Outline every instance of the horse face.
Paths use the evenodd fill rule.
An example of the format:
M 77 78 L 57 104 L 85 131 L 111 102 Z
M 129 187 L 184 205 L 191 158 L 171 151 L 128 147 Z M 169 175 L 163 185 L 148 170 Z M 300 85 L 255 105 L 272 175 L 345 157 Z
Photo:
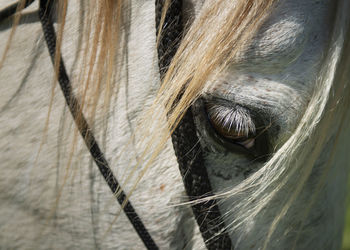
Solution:
M 216 79 L 208 83 L 208 89 L 201 100 L 192 108 L 195 115 L 195 121 L 201 140 L 201 145 L 205 156 L 205 163 L 214 192 L 219 193 L 229 189 L 239 184 L 249 176 L 263 166 L 273 153 L 280 148 L 293 132 L 301 118 L 313 93 L 323 57 L 328 48 L 332 26 L 332 14 L 334 7 L 332 1 L 304 1 L 286 0 L 280 2 L 271 15 L 261 27 L 253 39 L 236 57 L 230 66 Z M 234 237 L 237 231 L 232 233 L 232 238 L 238 249 L 245 249 L 259 241 L 259 230 L 267 230 L 270 223 L 277 210 L 272 203 L 268 215 L 261 219 L 239 229 L 241 238 Z M 231 211 L 232 206 L 237 200 L 226 199 L 220 204 L 221 214 L 227 214 L 226 224 L 230 224 L 235 219 L 235 215 Z M 191 21 L 191 15 L 198 16 L 204 1 L 187 1 L 185 5 L 192 8 L 186 15 L 187 20 Z M 332 212 L 321 209 L 317 216 L 324 218 Z M 311 216 L 320 228 L 324 228 L 321 221 Z M 284 250 L 283 244 L 290 244 L 286 236 L 286 240 L 277 247 Z M 326 232 L 329 237 L 335 238 L 332 233 Z M 296 201 L 299 205 L 304 201 Z M 288 220 L 285 225 L 292 222 Z M 311 189 L 305 192 L 312 192 Z
M 208 167 L 214 182 L 221 186 L 218 190 L 222 188 L 231 186 L 255 169 L 286 141 L 297 125 L 306 107 L 314 89 L 317 76 L 323 56 L 329 42 L 331 27 L 330 11 L 332 7 L 331 1 L 324 1 L 320 3 L 316 1 L 287 1 L 281 1 L 270 17 L 264 24 L 244 51 L 240 52 L 235 60 L 220 77 L 209 83 L 209 89 L 205 94 L 202 101 L 194 109 L 197 115 L 196 124 L 202 139 L 201 143 L 207 154 Z M 255 139 L 248 147 L 242 144 L 242 138 L 234 139 L 221 131 L 235 129 L 238 134 L 243 133 Z M 225 121 L 215 121 L 215 116 L 224 116 L 229 109 L 234 113 L 231 117 L 221 117 Z M 198 13 L 203 1 L 193 1 L 194 12 Z M 235 152 L 236 147 L 241 152 Z

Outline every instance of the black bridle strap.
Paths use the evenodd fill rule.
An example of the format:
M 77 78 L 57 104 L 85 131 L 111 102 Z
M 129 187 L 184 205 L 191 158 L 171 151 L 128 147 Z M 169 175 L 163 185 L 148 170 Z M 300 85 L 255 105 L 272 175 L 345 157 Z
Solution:
M 20 2 L 16 2 L 18 3 L 15 3 L 6 7 L 0 11 L 0 22 L 10 17 L 15 14 L 18 8 L 21 3 Z M 24 7 L 22 8 L 25 8 L 32 4 L 35 0 L 25 0 Z
M 173 133 L 172 138 L 173 145 L 186 191 L 190 200 L 194 200 L 212 195 L 212 190 L 203 157 L 193 118 L 192 112 L 189 108 Z M 192 209 L 207 248 L 210 250 L 228 250 L 233 249 L 229 235 L 224 230 L 224 223 L 222 220 L 221 214 L 215 200 L 199 203 L 192 205 Z M 181 36 L 182 36 L 183 28 L 181 17 L 182 11 L 182 0 L 171 0 L 171 4 L 166 15 L 158 48 L 158 55 L 160 72 L 161 78 L 163 78 L 170 63 L 177 50 Z M 162 11 L 165 0 L 156 0 L 156 29 L 158 34 Z
M 121 206 L 126 201 L 126 194 L 121 190 L 117 180 L 114 176 L 104 155 L 100 149 L 96 140 L 82 112 L 78 101 L 72 92 L 72 88 L 62 58 L 59 63 L 58 75 L 57 78 L 67 104 L 72 115 L 89 151 L 99 170 L 113 193 L 114 195 L 118 190 L 120 194 L 116 197 Z M 54 0 L 40 0 L 39 12 L 39 16 L 42 26 L 45 38 L 52 62 L 55 63 L 56 39 L 56 35 L 50 15 L 50 14 Z M 148 249 L 154 250 L 159 249 L 143 224 L 140 218 L 133 207 L 129 200 L 123 208 L 126 215 L 146 247 Z

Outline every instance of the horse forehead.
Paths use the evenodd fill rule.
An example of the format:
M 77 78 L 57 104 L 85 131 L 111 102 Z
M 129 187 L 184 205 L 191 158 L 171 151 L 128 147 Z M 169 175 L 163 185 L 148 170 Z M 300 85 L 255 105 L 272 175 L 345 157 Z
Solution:
M 287 31 L 292 32 L 300 30 L 302 26 L 309 26 L 317 22 L 318 18 L 324 16 L 324 13 L 330 10 L 329 6 L 330 0 L 321 1 L 313 0 L 308 1 L 300 0 L 280 0 L 277 5 L 275 9 L 268 20 L 263 24 L 260 30 L 267 34 L 263 40 L 269 40 L 278 39 L 279 34 L 283 33 Z M 201 9 L 206 1 L 204 0 L 183 0 L 183 9 L 185 22 L 190 21 L 199 15 Z M 233 6 L 237 0 L 233 0 L 232 2 Z M 271 28 L 272 32 L 268 33 L 266 31 L 270 30 Z M 277 30 L 275 24 L 279 26 Z M 257 37 L 261 40 L 262 37 Z M 290 24 L 288 25 L 283 25 L 284 24 Z
M 332 1 L 328 0 L 322 1 L 284 0 L 280 0 L 271 15 L 263 24 L 260 28 L 257 33 L 249 43 L 248 49 L 237 56 L 236 65 L 247 67 L 253 72 L 273 73 L 284 69 L 290 62 L 295 61 L 302 51 L 305 44 L 311 35 L 315 35 L 316 46 L 320 45 L 319 40 L 323 39 L 316 33 L 326 33 L 327 27 L 317 30 L 321 23 L 326 24 L 324 21 L 326 16 L 331 12 L 330 4 Z M 198 16 L 201 9 L 204 4 L 204 0 L 184 0 L 184 16 L 185 22 L 189 22 Z M 265 64 L 266 61 L 271 62 L 270 64 Z M 232 1 L 233 6 L 236 0 Z

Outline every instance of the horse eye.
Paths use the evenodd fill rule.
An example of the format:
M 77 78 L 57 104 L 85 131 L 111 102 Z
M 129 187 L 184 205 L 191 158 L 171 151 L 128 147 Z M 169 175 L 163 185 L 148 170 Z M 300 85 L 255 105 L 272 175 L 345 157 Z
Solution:
M 242 146 L 247 149 L 252 149 L 255 145 L 255 126 L 249 115 L 247 111 L 241 107 L 237 106 L 233 107 L 227 107 L 219 105 L 207 103 L 206 106 L 206 111 L 208 119 L 212 127 L 218 135 L 227 141 Z

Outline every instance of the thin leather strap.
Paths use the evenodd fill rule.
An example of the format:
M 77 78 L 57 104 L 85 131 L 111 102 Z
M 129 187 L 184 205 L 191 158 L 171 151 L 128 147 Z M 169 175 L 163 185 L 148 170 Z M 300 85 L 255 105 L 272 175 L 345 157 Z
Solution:
M 0 22 L 1 22 L 15 14 L 17 10 L 19 5 L 20 5 L 20 2 L 17 2 L 13 4 L 6 7 L 0 11 Z M 36 0 L 25 0 L 24 7 L 22 8 L 26 8 L 34 2 Z
M 100 149 L 96 140 L 82 112 L 78 101 L 72 92 L 72 88 L 62 58 L 59 63 L 58 77 L 58 81 L 70 111 L 74 119 L 83 139 L 102 175 L 113 193 L 114 195 L 118 189 L 120 193 L 117 197 L 119 204 L 123 204 L 125 202 L 126 196 L 124 192 L 120 188 L 118 181 L 114 176 L 104 155 Z M 50 15 L 54 0 L 40 0 L 39 15 L 48 49 L 53 63 L 55 60 L 56 40 L 56 36 Z M 123 210 L 147 249 L 154 250 L 158 249 L 154 241 L 140 219 L 129 200 L 123 208 Z
M 194 200 L 212 195 L 212 190 L 208 176 L 195 126 L 191 109 L 187 111 L 172 135 L 172 140 L 174 149 L 177 159 L 184 184 L 189 200 Z M 228 250 L 232 249 L 230 237 L 224 230 L 224 223 L 222 220 L 221 214 L 215 200 L 199 203 L 192 205 L 192 209 L 207 248 L 210 250 Z M 163 78 L 172 59 L 175 54 L 182 36 L 183 28 L 182 20 L 181 16 L 182 12 L 182 0 L 171 0 L 171 4 L 167 11 L 158 48 L 158 54 L 160 73 L 161 78 Z M 156 29 L 158 34 L 161 16 L 165 0 L 156 0 Z

